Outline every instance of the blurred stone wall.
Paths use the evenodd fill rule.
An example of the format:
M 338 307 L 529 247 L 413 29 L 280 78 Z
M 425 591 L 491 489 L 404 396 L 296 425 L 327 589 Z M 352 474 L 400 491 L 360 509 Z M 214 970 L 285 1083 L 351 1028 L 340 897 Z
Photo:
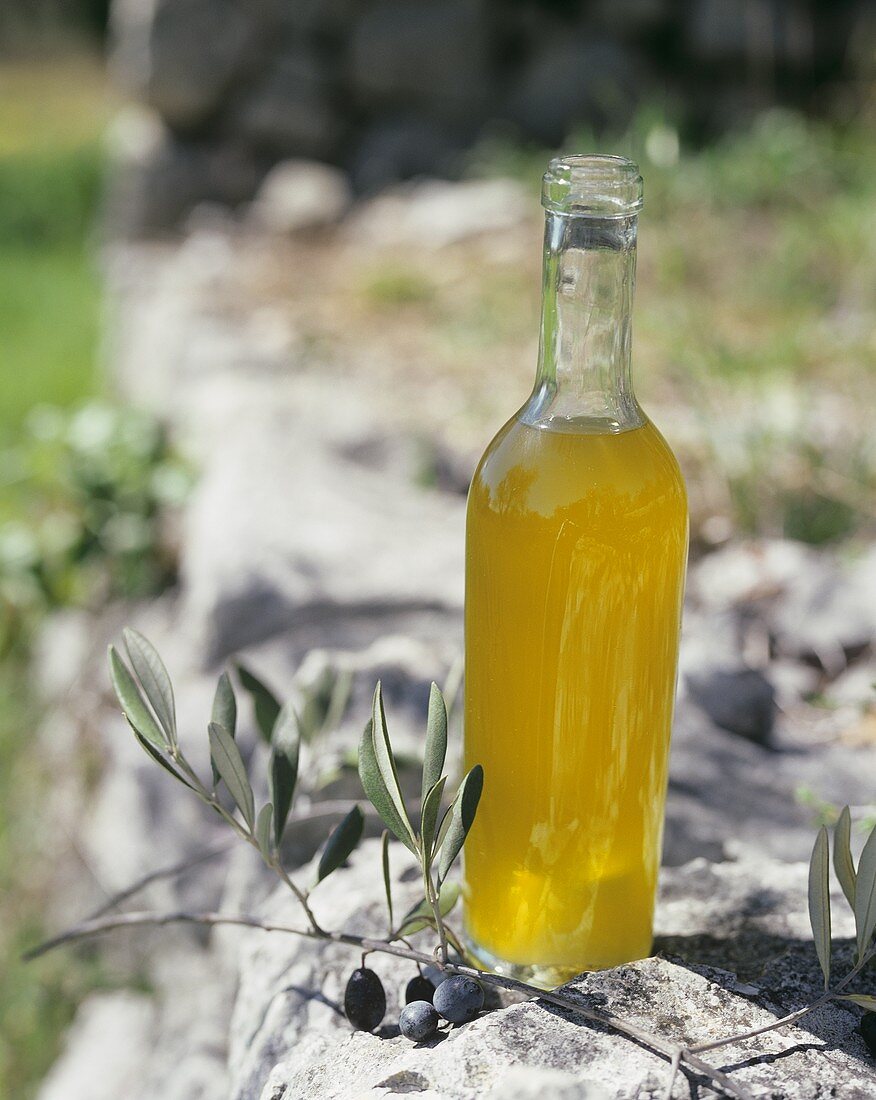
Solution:
M 708 134 L 771 102 L 790 101 L 813 107 L 851 77 L 867 51 L 858 44 L 873 40 L 872 4 L 865 0 L 553 0 L 113 0 L 110 23 L 112 69 L 120 85 L 147 111 L 127 118 L 118 135 L 119 171 L 110 215 L 117 232 L 138 233 L 171 228 L 194 205 L 205 199 L 234 205 L 251 197 L 270 165 L 291 156 L 314 159 L 343 167 L 358 192 L 372 191 L 392 181 L 423 174 L 454 175 L 463 152 L 485 134 L 504 134 L 547 145 L 559 144 L 577 125 L 617 129 L 643 105 L 680 111 L 693 133 Z

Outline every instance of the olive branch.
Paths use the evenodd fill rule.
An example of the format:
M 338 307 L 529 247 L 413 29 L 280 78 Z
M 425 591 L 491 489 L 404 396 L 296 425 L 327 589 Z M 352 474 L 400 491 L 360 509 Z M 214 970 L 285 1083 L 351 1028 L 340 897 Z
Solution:
M 845 806 L 834 829 L 833 866 L 856 923 L 856 958 L 851 970 L 831 987 L 830 838 L 822 825 L 810 861 L 808 900 L 815 947 L 824 976 L 825 991 L 810 1004 L 757 1028 L 708 1043 L 681 1044 L 570 996 L 479 969 L 447 919 L 459 897 L 459 886 L 448 878 L 474 823 L 485 776 L 477 764 L 466 774 L 444 813 L 448 716 L 443 692 L 432 683 L 428 708 L 418 827 L 414 825 L 402 792 L 387 725 L 380 683 L 375 688 L 371 715 L 359 744 L 358 770 L 370 808 L 384 823 L 381 857 L 389 926 L 385 939 L 323 928 L 309 905 L 312 892 L 350 857 L 364 835 L 364 812 L 358 803 L 332 802 L 301 811 L 294 809 L 301 743 L 339 722 L 349 696 L 349 677 L 338 677 L 321 703 L 312 694 L 304 699 L 305 721 L 292 702 L 283 704 L 252 671 L 237 665 L 238 683 L 252 698 L 258 730 L 271 749 L 268 770 L 269 799 L 257 812 L 253 788 L 236 740 L 237 701 L 231 677 L 224 671 L 218 680 L 207 730 L 212 774 L 206 783 L 187 760 L 179 742 L 173 686 L 160 655 L 142 634 L 127 628 L 123 636 L 129 665 L 113 646 L 109 650 L 110 673 L 117 698 L 135 737 L 148 756 L 222 818 L 237 837 L 252 846 L 294 896 L 305 920 L 302 928 L 272 923 L 253 915 L 194 911 L 106 913 L 156 880 L 173 877 L 228 850 L 228 843 L 147 875 L 108 901 L 96 914 L 26 952 L 25 959 L 34 959 L 57 947 L 118 928 L 179 923 L 240 926 L 345 944 L 365 954 L 376 952 L 436 966 L 445 974 L 472 977 L 481 982 L 557 1006 L 638 1042 L 670 1063 L 665 1098 L 670 1098 L 679 1072 L 699 1077 L 740 1100 L 755 1100 L 746 1088 L 700 1055 L 794 1023 L 829 1001 L 844 1001 L 876 1012 L 876 996 L 845 991 L 876 955 L 876 826 L 871 830 L 856 869 L 851 851 L 851 816 Z M 282 844 L 288 829 L 301 821 L 344 813 L 326 837 L 312 881 L 305 885 L 290 876 L 282 860 Z M 389 859 L 390 833 L 412 853 L 420 869 L 424 896 L 395 922 Z M 433 953 L 415 949 L 407 938 L 428 929 L 438 937 Z

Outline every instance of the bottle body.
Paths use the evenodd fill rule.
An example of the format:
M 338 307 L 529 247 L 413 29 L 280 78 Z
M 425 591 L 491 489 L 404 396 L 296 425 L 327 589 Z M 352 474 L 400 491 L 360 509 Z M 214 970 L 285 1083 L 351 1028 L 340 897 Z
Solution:
M 478 819 L 466 845 L 466 930 L 474 945 L 492 961 L 545 972 L 557 980 L 585 969 L 608 967 L 648 955 L 660 849 L 687 538 L 687 512 L 683 482 L 670 450 L 651 423 L 624 432 L 539 429 L 516 419 L 491 443 L 472 484 L 468 505 L 466 623 L 466 767 L 480 761 L 487 776 Z
M 649 954 L 662 829 L 688 534 L 687 505 L 683 480 L 671 450 L 625 388 L 625 421 L 587 409 L 575 416 L 574 391 L 557 385 L 562 401 L 545 400 L 544 370 L 531 399 L 491 442 L 472 481 L 467 515 L 465 765 L 483 764 L 486 780 L 476 823 L 466 843 L 465 929 L 474 953 L 493 967 L 551 985 L 583 970 L 614 966 Z

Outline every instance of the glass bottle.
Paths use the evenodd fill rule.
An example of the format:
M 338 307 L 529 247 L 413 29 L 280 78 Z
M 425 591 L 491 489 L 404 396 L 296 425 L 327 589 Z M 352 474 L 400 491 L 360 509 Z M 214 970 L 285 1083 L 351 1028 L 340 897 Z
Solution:
M 634 397 L 630 372 L 631 314 L 635 277 L 637 216 L 642 206 L 642 180 L 633 162 L 611 156 L 568 156 L 552 160 L 544 177 L 545 234 L 542 325 L 538 369 L 533 394 L 488 446 L 471 484 L 467 515 L 465 763 L 485 766 L 485 786 L 476 822 L 466 845 L 465 928 L 473 953 L 489 966 L 549 986 L 583 970 L 609 967 L 648 955 L 661 842 L 688 535 L 687 496 L 675 457 Z

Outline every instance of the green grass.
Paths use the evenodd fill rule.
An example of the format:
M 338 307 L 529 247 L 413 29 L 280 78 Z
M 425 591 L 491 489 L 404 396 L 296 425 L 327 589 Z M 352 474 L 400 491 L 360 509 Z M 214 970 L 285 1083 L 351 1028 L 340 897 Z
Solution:
M 73 246 L 32 249 L 22 245 L 0 246 L 0 330 L 3 334 L 0 356 L 0 440 L 17 436 L 26 413 L 37 403 L 70 405 L 94 390 L 97 379 L 95 350 L 98 333 L 98 282 L 92 258 L 84 249 Z
M 108 110 L 102 72 L 89 58 L 54 58 L 41 62 L 0 64 L 0 447 L 13 445 L 22 437 L 22 423 L 31 407 L 44 403 L 70 405 L 93 393 L 97 384 L 96 360 L 99 306 L 99 286 L 89 235 L 98 196 L 102 160 L 100 135 Z M 57 1054 L 60 1035 L 85 991 L 101 981 L 96 965 L 68 954 L 27 967 L 17 960 L 22 949 L 44 934 L 43 915 L 57 861 L 65 851 L 64 839 L 45 836 L 45 801 L 53 782 L 33 748 L 34 731 L 41 717 L 28 680 L 27 639 L 21 637 L 0 663 L 0 1096 L 26 1100 Z

